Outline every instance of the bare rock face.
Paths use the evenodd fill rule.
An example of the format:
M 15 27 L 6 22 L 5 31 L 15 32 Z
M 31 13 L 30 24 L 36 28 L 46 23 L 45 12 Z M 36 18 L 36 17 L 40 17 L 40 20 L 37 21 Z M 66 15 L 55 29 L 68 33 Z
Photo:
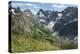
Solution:
M 21 33 L 21 34 L 31 32 L 31 26 L 33 26 L 32 20 L 33 22 L 33 17 L 32 13 L 28 10 L 28 12 L 26 9 L 26 11 L 22 13 L 21 12 L 14 14 L 16 15 L 12 14 L 11 17 L 11 30 L 12 32 Z M 26 13 L 25 14 L 25 12 L 26 12 Z
M 78 34 L 78 8 L 76 7 L 69 7 L 65 9 L 62 11 L 62 13 L 63 15 L 61 19 L 58 21 L 57 22 L 54 26 L 53 29 L 56 31 L 58 31 L 60 36 L 64 36 L 66 39 L 66 37 L 70 39 L 74 39 Z
M 68 7 L 66 8 L 62 11 L 60 12 L 52 10 L 54 11 L 47 10 L 45 11 L 42 9 L 41 8 L 37 14 L 38 18 L 39 18 L 41 23 L 42 23 L 43 27 L 47 27 L 48 25 L 48 23 L 49 25 L 51 21 L 55 23 L 51 23 L 53 24 L 51 25 L 52 27 L 51 27 L 52 29 L 51 30 L 55 31 L 53 32 L 58 32 L 59 34 L 59 36 L 64 36 L 66 39 L 66 37 L 70 39 L 73 39 L 77 36 L 78 32 L 78 28 L 77 30 L 78 26 L 78 8 L 76 7 Z M 54 26 L 53 26 L 52 25 L 54 24 Z M 58 15 L 59 15 L 59 16 L 58 17 Z M 50 25 L 49 26 L 50 28 Z M 49 28 L 49 30 L 50 30 L 50 29 Z
M 11 27 L 12 31 L 18 33 L 22 33 L 26 32 L 27 29 L 28 33 L 30 31 L 29 26 L 27 23 L 27 21 L 26 21 L 24 16 L 22 15 L 13 15 L 15 16 L 11 18 Z

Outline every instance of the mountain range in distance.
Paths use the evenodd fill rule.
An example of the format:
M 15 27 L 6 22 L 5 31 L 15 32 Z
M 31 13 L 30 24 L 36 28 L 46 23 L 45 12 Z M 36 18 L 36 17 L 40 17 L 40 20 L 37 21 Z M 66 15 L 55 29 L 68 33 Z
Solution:
M 27 16 L 31 16 L 31 15 L 36 16 L 39 20 L 39 25 L 43 27 L 48 29 L 49 30 L 53 33 L 54 32 L 59 32 L 57 33 L 61 36 L 64 36 L 66 38 L 73 39 L 77 37 L 78 35 L 78 8 L 76 7 L 68 7 L 66 8 L 62 11 L 60 12 L 56 11 L 52 10 L 54 11 L 40 9 L 39 10 L 36 15 L 35 15 L 30 11 L 32 10 L 27 9 L 23 11 L 16 12 L 15 10 L 16 10 L 14 7 L 13 11 L 14 9 L 13 13 L 18 14 L 22 14 Z

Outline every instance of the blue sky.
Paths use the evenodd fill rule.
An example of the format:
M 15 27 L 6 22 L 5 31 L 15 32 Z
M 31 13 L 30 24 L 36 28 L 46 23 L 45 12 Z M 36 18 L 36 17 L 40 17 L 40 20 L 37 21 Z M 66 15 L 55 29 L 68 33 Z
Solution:
M 12 1 L 12 7 L 20 7 L 22 11 L 23 10 L 30 9 L 35 15 L 39 10 L 40 9 L 49 10 L 53 11 L 52 10 L 56 11 L 60 11 L 59 12 L 63 10 L 68 7 L 73 7 L 71 6 L 76 7 L 78 5 L 68 4 L 62 4 L 50 3 L 45 3 L 33 2 L 26 2 L 22 1 L 24 2 L 20 1 Z

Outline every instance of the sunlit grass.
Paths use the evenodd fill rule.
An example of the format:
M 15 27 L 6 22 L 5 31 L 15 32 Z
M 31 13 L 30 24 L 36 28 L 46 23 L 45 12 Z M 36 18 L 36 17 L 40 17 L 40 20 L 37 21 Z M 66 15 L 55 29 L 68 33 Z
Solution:
M 24 52 L 37 51 L 43 51 L 52 50 L 56 50 L 60 49 L 60 48 L 54 45 L 51 45 L 49 41 L 48 43 L 48 41 L 44 39 L 38 40 L 34 39 L 30 36 L 26 35 L 14 34 L 12 32 L 12 37 L 11 35 L 12 39 L 12 52 Z

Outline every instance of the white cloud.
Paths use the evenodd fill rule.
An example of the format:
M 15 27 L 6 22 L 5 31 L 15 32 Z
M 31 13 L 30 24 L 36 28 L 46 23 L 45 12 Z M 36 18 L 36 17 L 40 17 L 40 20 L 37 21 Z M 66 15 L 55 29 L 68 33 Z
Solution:
M 16 7 L 21 6 L 19 7 L 26 6 L 31 6 L 35 7 L 36 5 L 29 3 L 26 4 L 22 3 L 12 3 L 13 8 L 14 7 Z
M 29 4 L 24 4 L 27 6 L 36 6 L 33 4 L 27 3 Z
M 21 3 L 12 3 L 13 8 L 14 7 L 16 7 L 20 6 L 21 7 L 25 5 Z
M 24 4 L 27 6 L 32 6 L 34 8 L 41 8 L 37 6 L 38 5 L 27 3 L 29 4 Z
M 57 4 L 53 4 L 52 7 L 62 8 L 67 7 L 65 5 Z
M 52 7 L 53 7 L 55 11 L 59 11 L 59 12 L 65 9 L 66 7 L 68 7 L 63 4 L 53 4 Z
M 41 7 L 35 6 L 33 7 L 35 8 L 39 8 Z
M 30 6 L 34 8 L 41 8 L 37 6 L 37 5 L 29 3 L 25 4 L 21 3 L 12 3 L 12 6 L 15 7 L 19 7 Z

